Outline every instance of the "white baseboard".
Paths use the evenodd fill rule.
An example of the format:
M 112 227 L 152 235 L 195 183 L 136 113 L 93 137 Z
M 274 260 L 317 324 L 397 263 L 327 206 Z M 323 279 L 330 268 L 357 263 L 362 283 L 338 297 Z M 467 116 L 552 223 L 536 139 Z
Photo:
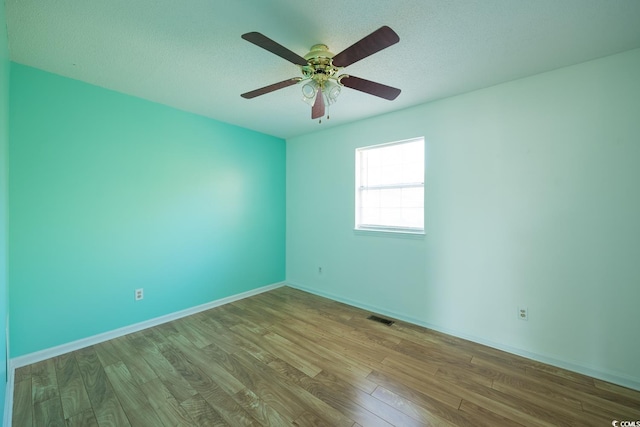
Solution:
M 284 286 L 284 282 L 269 285 L 200 305 L 121 328 L 43 350 L 10 359 L 10 365 L 12 371 L 17 368 L 35 363 L 106 341 L 162 324 L 203 311 L 252 296 Z
M 640 391 L 640 378 L 629 378 L 617 373 L 598 370 L 549 357 L 541 354 L 531 352 L 488 340 L 481 337 L 470 335 L 415 319 L 402 314 L 341 297 L 331 294 L 319 291 L 291 282 L 286 282 L 285 285 L 300 290 L 369 311 L 388 316 L 403 321 L 480 344 L 543 363 L 595 378 L 635 390 Z

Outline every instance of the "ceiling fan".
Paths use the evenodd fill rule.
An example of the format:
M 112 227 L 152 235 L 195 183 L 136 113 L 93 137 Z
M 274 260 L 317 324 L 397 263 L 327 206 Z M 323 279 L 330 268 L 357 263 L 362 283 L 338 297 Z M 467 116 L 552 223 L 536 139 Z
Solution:
M 400 37 L 388 26 L 383 26 L 344 50 L 338 54 L 333 54 L 325 44 L 317 44 L 311 47 L 310 52 L 302 57 L 269 38 L 258 32 L 250 32 L 242 35 L 242 38 L 301 67 L 302 77 L 295 77 L 248 92 L 241 94 L 243 98 L 249 99 L 306 81 L 302 88 L 303 99 L 312 106 L 311 119 L 322 118 L 325 114 L 325 105 L 329 105 L 336 101 L 342 86 L 346 87 L 389 100 L 393 100 L 400 94 L 401 90 L 390 86 L 346 74 L 337 75 L 342 69 L 398 42 Z

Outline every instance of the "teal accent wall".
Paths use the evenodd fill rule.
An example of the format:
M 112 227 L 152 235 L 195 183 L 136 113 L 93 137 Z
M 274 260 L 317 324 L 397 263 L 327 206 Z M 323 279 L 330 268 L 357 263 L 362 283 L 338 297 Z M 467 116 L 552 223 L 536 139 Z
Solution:
M 7 170 L 8 164 L 7 160 L 8 150 L 8 129 L 9 119 L 8 115 L 9 101 L 9 60 L 4 1 L 0 0 L 0 424 L 4 418 L 5 395 L 6 391 L 8 351 L 7 329 L 8 321 L 7 315 L 8 311 L 8 274 L 7 270 L 8 262 L 8 201 Z
M 282 281 L 285 273 L 285 140 L 265 135 L 14 63 L 11 68 L 10 139 L 9 155 L 10 239 L 11 357 L 27 354 Z M 144 288 L 145 300 L 134 302 L 134 289 Z
M 640 287 L 640 49 L 530 77 L 305 136 L 287 140 L 287 280 L 295 286 L 481 342 L 640 388 L 640 317 L 638 313 Z M 418 239 L 354 233 L 354 148 L 418 136 L 426 137 L 426 183 L 425 238 Z M 528 306 L 529 321 L 517 319 L 517 306 Z

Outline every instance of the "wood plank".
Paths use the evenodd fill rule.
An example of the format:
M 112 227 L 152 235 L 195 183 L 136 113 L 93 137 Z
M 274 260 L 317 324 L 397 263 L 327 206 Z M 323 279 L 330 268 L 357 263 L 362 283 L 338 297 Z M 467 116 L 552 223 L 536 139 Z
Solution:
M 90 409 L 73 416 L 66 420 L 67 427 L 99 427 L 98 423 L 92 410 Z
M 164 426 L 192 426 L 196 424 L 184 408 L 180 404 L 160 379 L 155 379 L 140 386 L 141 391 L 143 392 Z
M 76 359 L 72 354 L 66 354 L 54 358 L 56 373 L 64 417 L 66 419 L 70 418 L 91 408 L 91 404 L 82 380 Z
M 362 419 L 366 418 L 369 422 L 369 425 L 389 425 L 349 399 L 343 394 L 335 390 L 333 392 L 321 383 L 311 378 L 286 362 L 282 360 L 278 360 L 269 364 L 269 368 L 278 373 L 282 377 L 286 379 L 285 384 L 299 396 L 309 408 L 308 412 L 312 413 L 317 418 L 324 419 L 327 425 L 338 426 L 352 426 L 354 422 L 354 414 Z
M 373 394 L 377 398 L 381 400 L 389 399 L 389 395 L 395 395 L 404 400 L 410 404 L 416 404 L 429 414 L 433 414 L 436 417 L 456 425 L 463 426 L 476 426 L 477 422 L 458 410 L 458 407 L 454 408 L 436 399 L 429 394 L 414 389 L 400 382 L 396 382 L 393 378 L 388 378 L 384 376 L 378 376 L 379 379 L 383 385 L 379 386 Z
M 300 381 L 301 385 L 311 393 L 333 406 L 338 398 L 340 401 L 337 409 L 349 416 L 352 420 L 364 425 L 382 425 L 386 423 L 393 425 L 412 426 L 423 425 L 422 423 L 382 401 L 360 390 L 356 389 L 336 376 L 323 372 L 315 378 L 304 378 Z
M 595 387 L 601 390 L 609 392 L 613 396 L 623 396 L 633 403 L 636 407 L 640 407 L 640 392 L 635 390 L 598 379 L 594 379 L 594 383 Z
M 553 366 L 544 364 L 540 362 L 532 361 L 533 362 L 530 366 L 526 368 L 527 373 L 537 376 L 542 374 L 547 375 L 551 375 L 559 378 L 559 383 L 565 383 L 561 380 L 566 380 L 584 385 L 590 388 L 595 387 L 594 378 L 584 375 Z
M 589 416 L 604 416 L 604 418 L 614 419 L 623 418 L 627 420 L 640 420 L 640 408 L 624 406 L 614 402 L 607 403 L 600 401 L 594 404 L 594 401 L 591 400 L 582 402 L 583 412 Z
M 301 416 L 294 420 L 293 425 L 301 427 L 323 427 L 327 425 L 325 420 L 322 419 L 310 412 L 304 412 Z M 350 425 L 353 426 L 354 424 Z
M 375 391 L 371 395 L 377 399 L 389 405 L 427 426 L 432 426 L 443 427 L 454 426 L 455 424 L 446 420 L 427 410 L 422 406 L 391 391 L 383 387 L 377 387 Z
M 126 365 L 122 362 L 118 362 L 107 366 L 103 368 L 113 388 L 114 392 L 131 424 L 135 426 L 144 426 L 153 427 L 162 425 L 157 415 L 149 403 L 145 395 L 141 390 Z
M 238 378 L 244 385 L 258 396 L 268 405 L 287 418 L 290 422 L 301 416 L 305 412 L 306 404 L 297 394 L 284 384 L 284 379 L 276 375 L 274 371 L 268 370 L 262 362 L 243 352 L 239 352 L 230 356 L 233 362 L 236 367 L 235 372 L 242 372 L 242 377 Z
M 287 320 L 286 322 L 273 324 L 268 328 L 271 330 L 275 327 L 281 327 L 285 326 L 294 332 L 304 336 L 306 339 L 317 343 L 324 339 L 331 339 L 332 335 L 322 329 L 321 325 L 314 325 L 296 318 Z
M 65 420 L 68 419 L 87 410 L 91 410 L 91 403 L 88 396 L 75 358 L 73 354 L 65 354 L 54 359 L 59 391 Z
M 102 426 L 131 426 L 107 378 L 103 367 L 93 347 L 89 347 L 74 352 L 82 378 L 98 424 Z
M 188 317 L 175 322 L 175 327 L 180 331 L 182 335 L 194 344 L 198 348 L 203 348 L 215 343 L 216 341 L 214 335 L 207 332 L 203 323 L 195 318 Z
M 543 399 L 547 399 L 555 403 L 560 403 L 565 406 L 574 408 L 578 410 L 582 408 L 582 403 L 572 394 L 564 393 L 556 387 L 550 387 L 538 381 L 527 378 L 529 377 L 510 374 L 503 374 L 495 379 L 491 386 L 496 390 L 522 397 L 523 398 L 537 397 Z
M 228 425 L 217 411 L 213 408 L 210 405 L 202 396 L 196 395 L 180 404 L 190 416 L 198 427 L 220 427 Z
M 48 400 L 36 402 L 34 405 L 34 418 L 33 420 L 34 426 L 61 427 L 66 427 L 66 423 L 64 417 L 60 400 L 57 396 Z
M 335 336 L 330 339 L 323 339 L 318 343 L 322 346 L 338 354 L 342 354 L 348 358 L 358 361 L 362 365 L 372 368 L 379 366 L 391 353 L 390 351 L 381 351 L 344 338 Z
M 111 340 L 111 341 L 115 349 L 120 356 L 122 361 L 126 366 L 131 376 L 135 381 L 139 385 L 143 384 L 159 377 L 140 354 L 137 348 L 129 338 L 128 336 L 124 336 Z
M 552 404 L 562 402 L 563 406 L 570 406 L 577 410 L 582 409 L 590 414 L 597 415 L 609 411 L 608 413 L 620 417 L 624 415 L 629 418 L 640 418 L 640 407 L 634 403 L 633 399 L 623 395 L 617 395 L 608 391 L 579 384 L 572 384 L 559 385 L 554 382 L 541 379 L 538 375 L 532 376 L 526 373 L 522 375 L 510 372 L 496 377 L 492 387 L 510 394 L 519 395 L 526 399 L 548 400 Z
M 428 359 L 427 361 L 415 359 L 404 355 L 392 355 L 387 357 L 383 360 L 381 365 L 388 368 L 402 372 L 417 379 L 426 378 L 433 378 L 439 369 L 438 365 L 432 363 Z M 376 365 L 377 368 L 380 365 Z
M 101 364 L 105 367 L 122 361 L 122 360 L 112 341 L 107 341 L 94 345 L 93 347 L 100 360 Z
M 244 351 L 251 354 L 258 359 L 267 364 L 275 358 L 272 354 L 240 336 L 236 334 L 230 329 L 218 330 L 217 328 L 214 333 L 215 335 L 215 348 L 223 351 L 227 354 L 232 354 L 238 351 Z M 211 346 L 206 346 L 207 351 L 211 351 Z M 205 325 L 211 325 L 208 320 Z
M 477 350 L 485 347 L 485 346 L 442 333 L 404 322 L 400 321 L 395 323 L 393 328 L 388 332 L 396 334 L 401 338 L 418 344 L 427 345 L 431 348 L 455 353 L 466 354 L 469 356 L 475 355 Z
M 31 380 L 31 369 L 32 365 L 29 365 L 21 367 L 15 369 L 14 376 L 14 383 L 17 383 L 28 380 Z
M 12 426 L 17 427 L 28 427 L 32 425 L 33 421 L 33 407 L 32 394 L 31 379 L 29 375 L 29 379 L 14 383 L 14 386 Z
M 273 336 L 268 337 L 269 334 L 274 335 L 270 332 L 264 335 L 257 334 L 247 328 L 243 325 L 237 325 L 231 328 L 233 332 L 254 344 L 255 345 L 264 349 L 275 357 L 286 361 L 310 376 L 316 375 L 321 369 L 309 361 L 288 350 L 287 347 L 281 346 L 276 343 L 273 343 L 274 339 Z
M 33 404 L 59 397 L 57 381 L 53 359 L 49 359 L 44 361 L 33 364 L 31 369 L 32 381 L 32 396 Z
M 240 326 L 241 325 L 257 334 L 261 334 L 266 332 L 266 328 L 270 323 L 262 319 L 258 319 L 254 316 L 252 316 L 238 307 L 232 304 L 228 304 L 222 307 L 221 306 L 222 317 L 218 316 L 217 320 L 230 329 L 236 326 Z M 229 327 L 228 325 L 232 323 L 235 323 Z M 257 322 L 252 321 L 257 320 Z
M 231 425 L 260 425 L 241 407 L 210 377 L 191 360 L 190 356 L 182 352 L 174 345 L 167 343 L 161 347 L 161 352 L 174 367 L 209 404 L 218 413 Z
M 544 426 L 571 425 L 570 419 L 561 405 L 550 407 L 541 406 L 529 399 L 522 399 L 463 379 L 453 378 L 443 378 L 441 385 L 447 386 L 449 390 L 465 400 L 482 407 L 493 413 L 512 420 L 523 425 Z
M 466 413 L 475 420 L 477 420 L 477 425 L 483 425 L 489 427 L 497 427 L 501 426 L 508 427 L 512 427 L 523 426 L 523 425 L 503 416 L 494 413 L 483 407 L 467 401 L 463 400 L 460 407 L 460 411 Z
M 452 380 L 458 383 L 467 383 L 475 385 L 480 385 L 489 388 L 493 385 L 493 380 L 477 374 L 461 369 L 454 364 L 450 364 L 454 366 L 451 366 L 438 368 L 438 369 L 435 375 L 436 379 L 440 378 Z
M 385 367 L 384 371 L 374 371 L 366 378 L 372 381 L 387 388 L 395 383 L 400 383 L 416 391 L 426 395 L 448 405 L 456 410 L 462 401 L 461 397 L 451 392 L 449 388 L 441 386 L 437 379 L 427 380 L 427 378 L 418 379 L 392 368 Z
M 179 350 L 183 354 L 188 355 L 189 362 L 201 370 L 210 378 L 215 379 L 215 383 L 223 389 L 230 395 L 234 394 L 244 388 L 244 385 L 225 368 L 224 362 L 228 361 L 229 355 L 225 353 L 212 344 L 205 348 L 199 349 L 189 341 L 181 337 L 170 337 L 168 340 L 174 348 Z
M 176 370 L 162 354 L 155 343 L 165 339 L 160 335 L 151 335 L 147 330 L 144 335 L 137 335 L 134 342 L 138 349 L 140 354 L 154 371 L 165 386 L 169 389 L 171 393 L 179 403 L 189 399 L 198 393 Z
M 290 424 L 289 420 L 274 409 L 252 391 L 246 388 L 244 388 L 234 395 L 234 399 L 250 413 L 258 422 L 264 426 L 282 426 Z
M 441 363 L 448 364 L 453 361 L 470 362 L 473 356 L 465 352 L 445 351 L 426 345 L 416 343 L 412 341 L 403 339 L 400 343 L 392 348 L 399 353 L 418 359 L 425 359 L 430 361 L 433 363 Z
M 276 333 L 276 338 L 279 336 L 286 338 L 286 341 L 281 341 L 281 345 L 289 345 L 293 352 L 312 361 L 314 365 L 319 367 L 325 372 L 329 372 L 339 376 L 348 381 L 361 390 L 370 393 L 376 388 L 376 384 L 366 379 L 366 376 L 371 373 L 371 369 L 365 367 L 361 367 L 357 362 L 345 359 L 334 353 L 329 352 L 315 342 L 307 340 L 303 337 L 285 327 L 275 327 L 273 326 L 269 329 Z

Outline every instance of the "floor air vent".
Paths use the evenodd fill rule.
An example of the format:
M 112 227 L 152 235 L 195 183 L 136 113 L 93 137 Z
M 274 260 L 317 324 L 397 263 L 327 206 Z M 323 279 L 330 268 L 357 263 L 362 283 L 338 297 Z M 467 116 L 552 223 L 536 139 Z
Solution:
M 370 320 L 372 320 L 386 325 L 389 326 L 393 325 L 395 322 L 388 319 L 383 318 L 373 315 L 372 315 L 367 318 Z

